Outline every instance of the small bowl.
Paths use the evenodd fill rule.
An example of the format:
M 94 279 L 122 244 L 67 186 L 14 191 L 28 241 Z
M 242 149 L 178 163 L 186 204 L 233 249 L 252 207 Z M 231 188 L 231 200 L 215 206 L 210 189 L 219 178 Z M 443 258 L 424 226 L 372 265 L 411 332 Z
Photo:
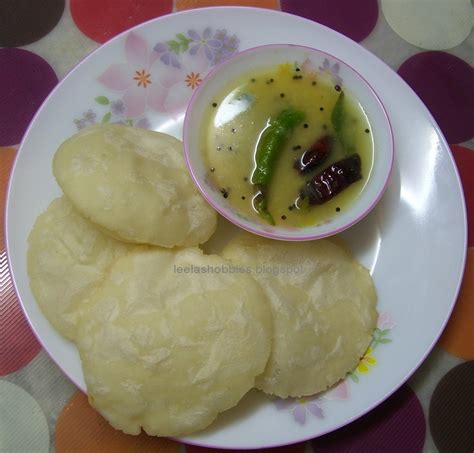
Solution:
M 318 239 L 339 233 L 363 219 L 375 206 L 382 196 L 387 186 L 391 172 L 394 152 L 393 137 L 390 122 L 382 102 L 368 82 L 348 64 L 334 56 L 313 48 L 297 45 L 283 44 L 261 46 L 245 50 L 214 68 L 195 91 L 190 101 L 185 115 L 183 136 L 185 159 L 193 180 L 204 197 L 215 210 L 237 226 L 258 235 L 280 240 L 301 241 Z M 217 188 L 212 185 L 208 168 L 205 163 L 200 147 L 202 130 L 206 111 L 217 95 L 228 83 L 242 75 L 269 69 L 284 63 L 296 63 L 301 66 L 312 68 L 310 72 L 323 73 L 325 77 L 332 77 L 335 82 L 348 90 L 361 104 L 369 120 L 374 143 L 374 152 L 373 165 L 368 179 L 359 196 L 345 210 L 324 223 L 300 228 L 270 225 L 263 220 L 253 219 L 238 211 L 225 199 Z

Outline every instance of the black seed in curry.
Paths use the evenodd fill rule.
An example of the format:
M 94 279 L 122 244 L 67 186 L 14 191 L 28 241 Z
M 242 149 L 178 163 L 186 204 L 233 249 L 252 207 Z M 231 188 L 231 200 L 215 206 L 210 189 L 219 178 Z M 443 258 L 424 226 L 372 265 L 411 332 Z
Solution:
M 224 198 L 228 198 L 229 194 L 229 193 L 225 188 L 221 188 L 223 189 L 220 189 L 220 191 Z

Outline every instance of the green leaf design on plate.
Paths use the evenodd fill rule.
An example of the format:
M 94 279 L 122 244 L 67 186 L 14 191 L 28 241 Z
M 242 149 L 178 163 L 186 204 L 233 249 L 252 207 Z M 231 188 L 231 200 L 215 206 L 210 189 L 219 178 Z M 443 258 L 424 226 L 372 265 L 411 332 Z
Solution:
M 107 122 L 108 124 L 110 120 L 112 115 L 111 112 L 109 112 L 105 114 L 102 118 L 101 123 L 106 124 Z
M 183 50 L 183 52 L 187 50 L 189 46 L 189 43 L 193 42 L 191 41 L 193 40 L 186 37 L 186 36 L 181 33 L 176 35 L 181 44 L 181 46 Z
M 171 51 L 175 52 L 177 54 L 182 53 L 187 51 L 189 47 L 189 43 L 190 43 L 194 40 L 187 38 L 184 34 L 180 33 L 176 35 L 177 39 L 168 41 L 166 43 L 169 47 Z
M 359 377 L 353 372 L 349 372 L 348 374 L 351 379 L 356 383 L 360 382 L 359 381 Z
M 382 330 L 377 327 L 374 330 L 372 340 L 368 348 L 374 350 L 381 344 L 387 344 L 392 342 L 394 340 L 385 337 L 390 333 L 390 329 L 386 329 Z M 353 382 L 358 383 L 360 380 L 358 371 L 356 366 L 354 370 L 348 373 L 348 377 L 350 377 Z M 362 361 L 365 359 L 361 359 Z
M 370 346 L 372 349 L 376 349 L 377 347 L 380 343 L 380 341 L 375 339 L 375 337 L 370 344 Z
M 110 100 L 105 96 L 99 96 L 95 98 L 95 100 L 98 104 L 102 105 L 106 105 L 110 104 Z

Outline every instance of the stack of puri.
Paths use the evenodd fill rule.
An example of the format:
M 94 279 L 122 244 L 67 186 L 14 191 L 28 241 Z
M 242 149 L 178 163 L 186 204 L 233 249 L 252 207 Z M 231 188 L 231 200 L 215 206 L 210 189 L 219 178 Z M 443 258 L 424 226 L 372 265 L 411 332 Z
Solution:
M 220 255 L 203 253 L 201 247 L 216 231 L 217 214 L 200 195 L 187 172 L 181 142 L 166 134 L 118 125 L 102 125 L 86 128 L 64 142 L 54 155 L 53 173 L 64 194 L 53 201 L 37 219 L 29 237 L 28 268 L 31 289 L 44 315 L 59 333 L 76 344 L 80 354 L 90 404 L 115 428 L 130 434 L 146 433 L 158 436 L 181 436 L 205 429 L 222 412 L 234 407 L 252 387 L 282 398 L 308 396 L 328 389 L 355 367 L 369 345 L 377 320 L 375 288 L 368 271 L 360 265 L 343 245 L 327 240 L 298 243 L 269 240 L 241 231 L 225 246 Z M 296 274 L 202 272 L 182 274 L 175 269 L 194 267 L 210 269 L 232 265 L 253 268 L 260 265 L 303 266 L 304 272 Z

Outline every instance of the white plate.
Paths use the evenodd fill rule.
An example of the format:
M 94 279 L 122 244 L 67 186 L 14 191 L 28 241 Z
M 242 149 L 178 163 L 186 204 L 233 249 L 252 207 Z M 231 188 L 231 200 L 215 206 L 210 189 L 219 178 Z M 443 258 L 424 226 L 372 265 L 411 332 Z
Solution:
M 186 442 L 208 446 L 234 448 L 259 448 L 292 443 L 321 435 L 354 420 L 384 400 L 412 374 L 432 348 L 448 319 L 457 295 L 464 266 L 466 246 L 466 218 L 462 189 L 448 145 L 427 109 L 411 90 L 389 67 L 354 42 L 327 28 L 302 18 L 274 11 L 243 8 L 213 8 L 189 11 L 153 20 L 115 38 L 80 63 L 54 90 L 35 117 L 22 143 L 14 169 L 8 197 L 6 228 L 8 252 L 15 285 L 30 323 L 44 347 L 63 370 L 81 389 L 85 388 L 77 349 L 53 330 L 41 313 L 30 291 L 26 269 L 27 236 L 36 218 L 60 192 L 51 172 L 52 157 L 59 144 L 77 130 L 74 119 L 80 119 L 83 112 L 93 109 L 99 119 L 111 110 L 111 105 L 101 105 L 94 99 L 102 95 L 113 101 L 133 97 L 129 107 L 139 107 L 140 86 L 126 93 L 109 90 L 97 80 L 110 66 L 129 61 L 131 73 L 111 73 L 108 81 L 137 83 L 143 68 L 156 88 L 160 79 L 169 85 L 169 89 L 156 89 L 154 97 L 150 96 L 145 114 L 151 128 L 180 136 L 185 105 L 192 92 L 192 82 L 201 77 L 211 68 L 206 56 L 224 55 L 222 43 L 229 49 L 240 50 L 264 44 L 291 43 L 317 47 L 344 60 L 369 81 L 384 103 L 392 124 L 395 142 L 395 160 L 392 181 L 380 204 L 367 218 L 344 234 L 357 257 L 371 270 L 379 294 L 380 329 L 377 333 L 378 341 L 370 357 L 335 390 L 325 395 L 292 402 L 271 401 L 253 390 L 238 407 L 221 416 L 211 428 L 198 435 L 182 438 Z M 176 61 L 176 54 L 160 54 L 152 66 L 146 61 L 156 43 L 175 40 L 171 45 L 182 52 Z M 194 56 L 190 50 L 197 44 L 186 41 L 204 39 Z M 179 70 L 164 63 L 180 63 Z M 167 108 L 168 112 L 155 111 L 151 109 Z M 114 104 L 114 112 L 121 106 Z

